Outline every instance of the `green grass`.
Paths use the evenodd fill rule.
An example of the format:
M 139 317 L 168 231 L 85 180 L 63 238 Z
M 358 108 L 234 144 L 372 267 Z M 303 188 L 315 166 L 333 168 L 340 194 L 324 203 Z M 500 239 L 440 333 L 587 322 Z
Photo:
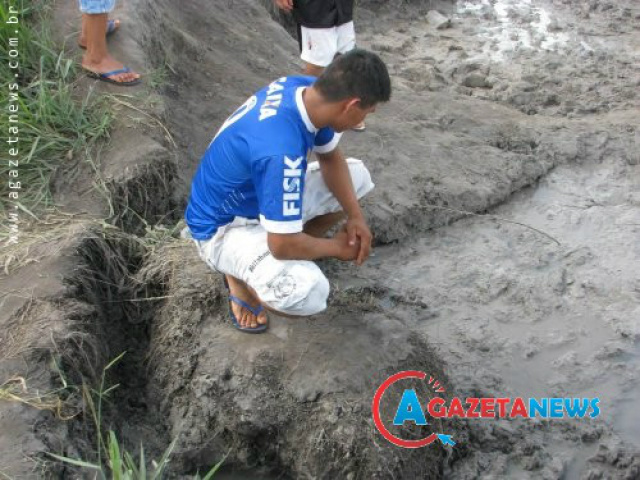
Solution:
M 20 208 L 34 213 L 54 206 L 50 184 L 53 173 L 61 167 L 70 166 L 74 159 L 84 157 L 98 139 L 107 135 L 112 116 L 103 98 L 89 94 L 84 99 L 78 98 L 74 83 L 77 77 L 78 69 L 75 61 L 66 56 L 61 46 L 55 44 L 49 32 L 51 1 L 12 2 L 19 10 L 19 24 L 6 24 L 9 15 L 7 1 L 0 4 L 0 79 L 4 89 L 3 98 L 7 98 L 11 92 L 18 94 L 4 103 L 0 121 L 0 138 L 2 142 L 0 173 L 2 180 L 0 184 L 0 213 L 4 214 L 9 206 L 13 207 L 14 200 L 9 198 L 9 181 L 10 170 L 18 170 L 21 187 L 18 191 Z M 18 156 L 9 156 L 8 137 L 18 137 L 20 141 L 11 145 L 19 148 Z M 17 105 L 18 123 L 10 123 L 8 104 Z M 9 62 L 13 59 L 19 61 L 19 67 L 13 70 Z M 9 132 L 11 126 L 19 128 L 19 134 Z M 18 51 L 18 57 L 10 57 L 10 50 Z M 18 161 L 18 167 L 9 164 L 9 159 Z
M 96 457 L 95 461 L 76 459 L 49 453 L 52 458 L 93 473 L 95 478 L 99 477 L 105 480 L 158 480 L 163 478 L 172 452 L 176 444 L 174 439 L 158 461 L 152 461 L 148 466 L 143 447 L 140 444 L 140 453 L 136 459 L 119 441 L 115 432 L 111 429 L 105 434 L 102 428 L 103 421 L 102 408 L 104 401 L 108 399 L 110 393 L 116 389 L 118 385 L 106 387 L 106 375 L 109 369 L 119 362 L 125 354 L 123 353 L 108 364 L 103 370 L 99 389 L 92 389 L 86 386 L 83 387 L 85 403 L 87 404 L 96 428 Z M 220 468 L 225 460 L 226 456 L 209 470 L 203 478 L 197 473 L 193 480 L 210 480 Z

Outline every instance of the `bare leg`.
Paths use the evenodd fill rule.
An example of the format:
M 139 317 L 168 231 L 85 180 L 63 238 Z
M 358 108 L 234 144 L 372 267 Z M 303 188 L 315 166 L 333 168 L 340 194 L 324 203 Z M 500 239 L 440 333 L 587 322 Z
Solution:
M 83 14 L 82 16 L 81 27 L 81 31 L 79 41 L 78 43 L 86 48 L 86 44 L 87 18 L 87 14 Z
M 311 76 L 315 76 L 317 77 L 321 75 L 324 70 L 324 67 L 308 63 L 305 63 L 305 67 L 303 73 L 306 75 Z
M 83 14 L 83 28 L 86 41 L 87 49 L 82 60 L 82 66 L 88 70 L 97 73 L 105 73 L 110 71 L 122 69 L 123 64 L 114 59 L 108 52 L 106 42 L 106 31 L 108 14 Z M 115 75 L 111 78 L 116 81 L 121 82 L 127 82 L 139 78 L 139 74 L 132 72 Z
M 340 211 L 319 216 L 312 219 L 304 225 L 304 233 L 317 238 L 323 237 L 329 230 L 345 218 L 344 212 Z
M 82 27 L 78 41 L 78 43 L 81 47 L 85 48 L 87 47 L 86 34 L 86 15 L 82 15 Z M 120 20 L 116 19 L 114 20 L 113 20 L 115 24 L 115 30 L 117 30 L 120 26 Z

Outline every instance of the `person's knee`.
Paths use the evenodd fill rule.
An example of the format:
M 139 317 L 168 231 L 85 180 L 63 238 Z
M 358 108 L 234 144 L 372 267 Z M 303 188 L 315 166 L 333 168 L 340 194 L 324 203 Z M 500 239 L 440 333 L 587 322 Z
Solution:
M 366 195 L 373 189 L 375 185 L 372 180 L 370 172 L 361 160 L 350 158 L 347 160 L 355 192 L 358 199 L 362 198 Z
M 286 315 L 299 316 L 308 316 L 317 314 L 323 311 L 327 308 L 327 301 L 329 294 L 330 286 L 328 281 L 319 269 L 315 271 L 296 272 L 301 275 L 284 275 L 279 283 L 274 286 L 276 290 L 275 294 L 276 298 L 274 302 L 269 302 L 271 307 L 280 312 Z
M 330 289 L 330 285 L 326 277 L 320 273 L 315 280 L 309 287 L 306 294 L 304 302 L 299 307 L 302 312 L 298 315 L 306 316 L 315 315 L 327 309 L 327 301 Z

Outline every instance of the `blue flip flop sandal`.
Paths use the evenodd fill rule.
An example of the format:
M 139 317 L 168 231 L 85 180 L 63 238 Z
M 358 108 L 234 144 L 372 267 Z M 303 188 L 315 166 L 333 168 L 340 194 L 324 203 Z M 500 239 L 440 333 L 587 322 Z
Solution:
M 104 82 L 122 86 L 134 86 L 140 84 L 141 82 L 140 78 L 126 82 L 122 82 L 111 79 L 114 76 L 123 73 L 128 73 L 132 70 L 128 67 L 124 67 L 124 68 L 103 73 L 94 72 L 85 68 L 86 73 L 90 77 Z
M 263 324 L 254 328 L 246 327 L 242 327 L 235 316 L 230 302 L 233 302 L 248 310 L 257 317 L 264 309 L 262 305 L 254 308 L 239 298 L 231 295 L 228 283 L 225 276 L 224 281 L 225 286 L 229 292 L 229 313 L 233 326 L 237 329 L 245 333 L 256 334 L 262 333 L 266 331 L 268 327 L 268 324 Z
M 108 37 L 120 28 L 116 25 L 116 20 L 108 20 L 107 25 L 106 33 L 106 37 Z M 86 49 L 86 46 L 80 45 L 78 42 L 78 46 L 82 49 Z
M 110 36 L 113 33 L 119 28 L 116 23 L 116 20 L 109 19 L 107 23 L 106 36 Z

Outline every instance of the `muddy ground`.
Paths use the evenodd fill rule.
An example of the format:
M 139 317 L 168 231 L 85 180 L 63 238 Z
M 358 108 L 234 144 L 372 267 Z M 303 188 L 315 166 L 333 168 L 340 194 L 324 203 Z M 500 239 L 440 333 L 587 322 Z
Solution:
M 113 227 L 106 230 L 87 215 L 37 249 L 42 260 L 3 278 L 1 382 L 20 375 L 40 391 L 59 387 L 62 377 L 75 384 L 96 382 L 105 363 L 126 349 L 128 353 L 109 378 L 120 385 L 105 415 L 134 451 L 141 440 L 151 457 L 178 438 L 170 470 L 175 478 L 202 471 L 228 453 L 224 478 L 626 478 L 640 478 L 640 419 L 634 404 L 640 392 L 640 279 L 637 266 L 640 259 L 640 99 L 640 8 L 632 0 L 578 1 L 359 2 L 356 20 L 359 45 L 381 53 L 393 76 L 394 96 L 369 122 L 366 134 L 347 133 L 341 143 L 346 153 L 366 161 L 377 187 L 364 204 L 376 238 L 375 256 L 362 268 L 331 261 L 320 262 L 333 286 L 328 312 L 307 320 L 273 319 L 269 334 L 253 337 L 236 334 L 227 324 L 225 298 L 219 279 L 198 259 L 191 245 L 171 236 L 152 242 L 140 219 L 172 227 L 179 220 L 193 172 L 218 125 L 246 97 L 272 79 L 298 70 L 296 45 L 277 14 L 250 0 L 230 2 L 129 0 L 117 12 L 137 28 L 123 31 L 114 44 L 141 69 L 168 65 L 169 79 L 157 90 L 153 113 L 163 120 L 169 132 L 156 125 L 133 128 L 124 119 L 104 153 L 102 170 L 114 198 Z M 457 446 L 406 450 L 393 447 L 376 432 L 370 415 L 373 392 L 388 375 L 405 369 L 422 370 L 442 380 L 448 396 L 536 396 L 601 397 L 602 415 L 594 420 L 543 421 L 445 422 L 438 426 L 458 440 Z M 53 413 L 14 403 L 0 403 L 0 470 L 17 478 L 74 477 L 79 473 L 45 460 L 44 451 L 90 457 L 94 432 L 79 395 L 67 389 L 65 411 L 75 419 L 61 422 Z M 57 199 L 71 211 L 109 212 L 97 199 L 88 200 L 59 185 Z M 425 17 L 435 7 L 452 21 L 447 28 L 437 29 Z M 60 4 L 61 25 L 71 32 L 70 6 Z M 387 417 L 400 391 L 392 391 L 383 408 Z

